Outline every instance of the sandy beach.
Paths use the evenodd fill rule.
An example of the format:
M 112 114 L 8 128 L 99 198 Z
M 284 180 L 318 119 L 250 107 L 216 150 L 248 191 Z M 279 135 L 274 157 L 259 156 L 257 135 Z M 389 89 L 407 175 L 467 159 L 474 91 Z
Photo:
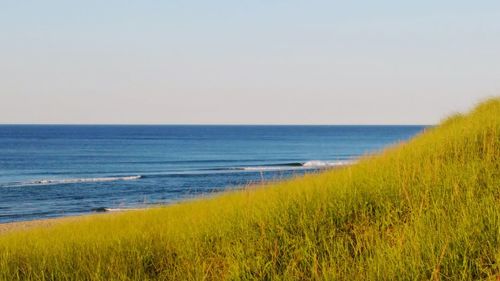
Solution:
M 80 220 L 83 218 L 86 218 L 95 216 L 110 215 L 123 212 L 135 210 L 142 210 L 140 209 L 121 209 L 123 210 L 116 211 L 95 213 L 69 216 L 53 218 L 41 219 L 37 220 L 23 221 L 3 223 L 0 223 L 0 235 L 10 232 L 15 231 L 19 231 L 26 230 L 37 227 L 49 227 L 61 223 Z
M 0 223 L 0 235 L 6 233 L 13 231 L 21 230 L 25 230 L 36 227 L 49 227 L 60 223 L 74 221 L 89 217 L 96 216 L 108 215 L 130 211 L 144 210 L 148 208 L 129 208 L 127 209 L 110 209 L 104 212 L 97 212 L 78 215 L 74 215 L 62 217 L 50 218 L 34 220 L 26 221 L 9 222 L 5 223 Z
M 0 235 L 9 232 L 19 230 L 24 230 L 29 229 L 35 227 L 46 227 L 51 226 L 58 223 L 72 219 L 74 219 L 74 217 L 65 217 L 63 218 L 44 219 L 42 220 L 24 221 L 18 222 L 0 223 Z

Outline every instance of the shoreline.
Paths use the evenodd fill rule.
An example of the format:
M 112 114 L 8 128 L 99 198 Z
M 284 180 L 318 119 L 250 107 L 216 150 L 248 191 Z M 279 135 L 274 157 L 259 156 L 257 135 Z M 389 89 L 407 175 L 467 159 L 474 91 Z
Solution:
M 82 215 L 78 215 L 62 217 L 51 218 L 39 219 L 23 221 L 19 221 L 0 223 L 0 235 L 15 231 L 21 231 L 31 229 L 37 227 L 49 227 L 59 223 L 72 220 L 83 217 L 95 215 L 96 214 L 84 214 Z
M 67 222 L 89 217 L 116 214 L 125 212 L 146 210 L 157 207 L 163 207 L 174 204 L 183 202 L 211 197 L 216 194 L 221 192 L 234 191 L 240 190 L 251 187 L 260 186 L 264 184 L 274 183 L 277 181 L 267 180 L 262 182 L 252 183 L 231 189 L 218 192 L 214 194 L 202 194 L 198 196 L 187 198 L 178 199 L 168 203 L 162 204 L 154 204 L 150 206 L 137 208 L 97 208 L 98 211 L 50 218 L 44 218 L 22 221 L 0 222 L 0 236 L 12 232 L 28 230 L 34 228 L 45 227 L 49 227 L 60 223 Z M 317 171 L 323 171 L 334 170 L 345 167 L 352 166 L 352 163 L 339 166 L 320 169 Z M 297 177 L 290 177 L 292 178 L 278 180 L 278 183 L 295 179 Z M 298 176 L 303 177 L 304 175 Z
M 126 212 L 134 211 L 146 210 L 150 208 L 133 208 L 129 209 L 124 209 L 102 212 L 97 212 L 80 214 L 64 216 L 60 217 L 35 219 L 33 220 L 20 221 L 6 222 L 0 223 L 0 235 L 6 234 L 12 232 L 28 230 L 34 228 L 41 228 L 50 227 L 60 223 L 68 222 L 90 217 L 97 216 L 109 215 Z

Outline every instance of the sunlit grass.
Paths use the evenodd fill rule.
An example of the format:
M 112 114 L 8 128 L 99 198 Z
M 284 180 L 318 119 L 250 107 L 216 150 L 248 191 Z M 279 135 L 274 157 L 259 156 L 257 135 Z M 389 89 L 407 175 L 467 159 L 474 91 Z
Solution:
M 47 280 L 282 280 L 358 280 L 497 279 L 500 273 L 500 98 L 495 98 L 483 103 L 467 115 L 456 115 L 404 144 L 399 144 L 376 155 L 366 157 L 353 166 L 306 176 L 291 180 L 254 187 L 161 208 L 107 215 L 87 217 L 53 226 L 9 233 L 0 236 L 0 278 L 7 280 L 24 279 Z

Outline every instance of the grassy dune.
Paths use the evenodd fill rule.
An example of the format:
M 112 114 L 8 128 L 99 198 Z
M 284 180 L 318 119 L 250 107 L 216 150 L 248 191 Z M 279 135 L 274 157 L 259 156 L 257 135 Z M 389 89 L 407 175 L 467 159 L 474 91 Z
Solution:
M 467 115 L 456 115 L 408 142 L 394 146 L 374 156 L 368 156 L 353 166 L 281 182 L 224 193 L 213 198 L 201 199 L 161 208 L 119 214 L 87 217 L 47 227 L 8 233 L 0 236 L 0 278 L 8 280 L 23 279 L 50 280 L 140 280 L 158 279 L 173 280 L 357 280 L 497 279 L 500 274 L 500 99 L 496 98 L 483 103 Z

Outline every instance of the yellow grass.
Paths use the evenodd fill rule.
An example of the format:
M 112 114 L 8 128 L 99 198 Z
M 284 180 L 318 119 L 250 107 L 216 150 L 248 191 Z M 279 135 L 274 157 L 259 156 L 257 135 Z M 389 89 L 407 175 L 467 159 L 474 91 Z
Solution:
M 466 116 L 456 115 L 408 142 L 388 149 L 375 156 L 367 156 L 356 165 L 286 181 L 259 186 L 161 208 L 110 215 L 85 217 L 47 227 L 11 232 L 0 235 L 0 279 L 67 280 L 379 280 L 447 280 L 496 279 L 500 273 L 500 98 L 495 98 L 483 103 Z

